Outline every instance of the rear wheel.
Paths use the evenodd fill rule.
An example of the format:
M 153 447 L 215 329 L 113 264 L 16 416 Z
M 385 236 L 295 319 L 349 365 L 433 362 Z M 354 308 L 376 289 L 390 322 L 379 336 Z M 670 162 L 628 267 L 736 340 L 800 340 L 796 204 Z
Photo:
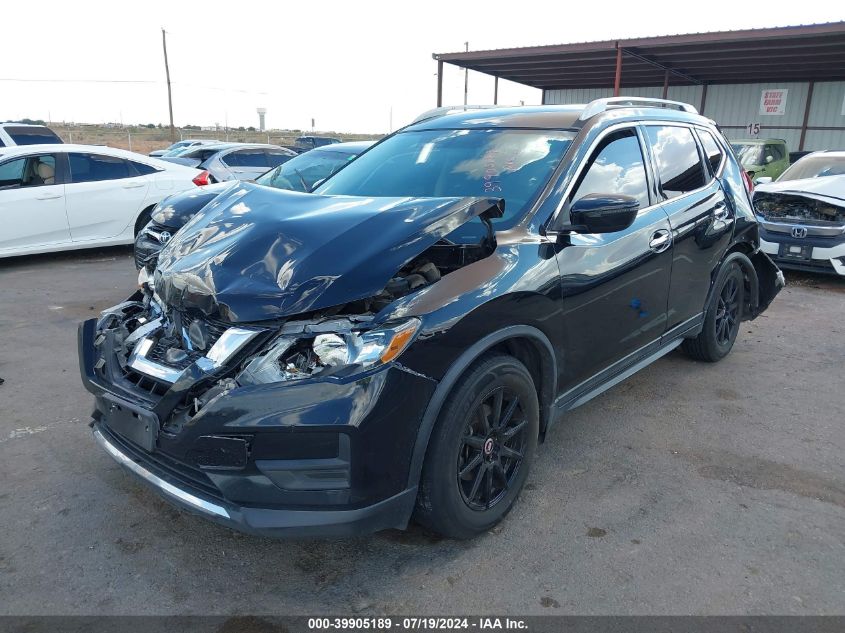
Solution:
M 438 533 L 454 538 L 469 538 L 493 527 L 513 506 L 526 480 L 535 451 L 539 427 L 539 407 L 535 385 L 528 370 L 516 359 L 502 354 L 484 359 L 470 368 L 456 385 L 444 404 L 432 435 L 422 475 L 416 517 L 419 522 Z
M 702 331 L 696 338 L 684 340 L 681 348 L 693 359 L 709 362 L 715 362 L 722 359 L 731 351 L 739 330 L 745 294 L 745 282 L 743 273 L 738 263 L 732 262 L 721 271 L 706 313 Z

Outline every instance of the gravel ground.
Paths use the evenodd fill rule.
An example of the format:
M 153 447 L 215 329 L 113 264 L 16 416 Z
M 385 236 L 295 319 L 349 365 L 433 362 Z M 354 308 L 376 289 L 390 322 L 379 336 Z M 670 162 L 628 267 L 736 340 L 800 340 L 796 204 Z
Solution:
M 344 541 L 277 541 L 241 535 L 175 509 L 129 477 L 93 442 L 87 424 L 93 401 L 78 379 L 76 323 L 125 298 L 136 277 L 128 248 L 0 260 L 0 442 L 0 614 L 339 614 L 362 613 L 669 614 L 845 614 L 845 377 L 845 280 L 788 275 L 789 284 L 764 316 L 744 325 L 733 353 L 718 365 L 699 364 L 675 352 L 559 421 L 541 447 L 529 483 L 514 511 L 492 532 L 470 542 L 443 541 L 417 528 Z

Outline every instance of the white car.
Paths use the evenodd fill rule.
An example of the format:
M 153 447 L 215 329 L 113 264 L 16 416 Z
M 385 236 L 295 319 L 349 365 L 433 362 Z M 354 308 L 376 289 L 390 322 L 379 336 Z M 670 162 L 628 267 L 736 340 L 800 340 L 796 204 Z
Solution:
M 0 148 L 0 216 L 3 220 L 0 236 L 0 257 L 132 243 L 137 232 L 145 226 L 155 205 L 169 195 L 205 184 L 201 171 L 122 150 L 99 146 L 61 144 L 57 145 L 35 145 Z
M 62 139 L 57 136 L 51 129 L 43 125 L 38 125 L 8 122 L 6 123 L 0 123 L 0 148 L 21 145 L 46 144 L 59 144 L 63 143 Z

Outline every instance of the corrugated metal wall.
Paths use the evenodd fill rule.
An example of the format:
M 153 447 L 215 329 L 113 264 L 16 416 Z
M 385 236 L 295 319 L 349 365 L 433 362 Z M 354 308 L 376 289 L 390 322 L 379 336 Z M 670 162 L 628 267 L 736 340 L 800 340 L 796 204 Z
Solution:
M 719 123 L 729 139 L 750 138 L 747 125 L 758 123 L 761 127 L 758 138 L 784 138 L 792 151 L 798 149 L 804 114 L 809 84 L 785 82 L 730 85 L 709 85 L 703 114 Z M 822 82 L 815 84 L 808 123 L 808 127 L 845 127 L 845 82 Z M 545 92 L 545 103 L 587 103 L 594 99 L 612 96 L 612 88 L 600 89 L 579 89 L 549 90 Z M 804 150 L 845 149 L 845 129 L 839 130 L 807 130 Z M 759 115 L 761 92 L 767 89 L 788 89 L 785 113 L 781 115 Z M 668 99 L 690 103 L 700 110 L 702 90 L 701 86 L 669 86 Z M 623 95 L 658 98 L 662 95 L 662 86 L 643 88 L 624 88 Z

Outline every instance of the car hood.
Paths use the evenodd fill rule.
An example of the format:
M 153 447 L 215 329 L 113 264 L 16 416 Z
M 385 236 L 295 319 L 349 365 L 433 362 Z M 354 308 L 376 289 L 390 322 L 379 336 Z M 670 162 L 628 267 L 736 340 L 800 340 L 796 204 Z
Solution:
M 189 189 L 168 197 L 159 204 L 152 216 L 152 220 L 158 224 L 174 229 L 179 229 L 185 224 L 200 210 L 222 193 L 236 187 L 238 183 L 224 182 Z
M 502 201 L 486 198 L 385 198 L 314 195 L 272 189 L 248 183 L 239 183 L 194 217 L 161 251 L 155 275 L 155 290 L 167 306 L 182 310 L 194 309 L 230 322 L 250 322 L 283 317 L 344 304 L 377 295 L 404 264 L 475 216 L 498 217 L 502 212 Z
M 755 187 L 754 194 L 784 194 L 801 196 L 818 200 L 827 203 L 839 206 L 845 205 L 845 175 L 837 175 L 803 179 L 782 181 L 758 185 Z

